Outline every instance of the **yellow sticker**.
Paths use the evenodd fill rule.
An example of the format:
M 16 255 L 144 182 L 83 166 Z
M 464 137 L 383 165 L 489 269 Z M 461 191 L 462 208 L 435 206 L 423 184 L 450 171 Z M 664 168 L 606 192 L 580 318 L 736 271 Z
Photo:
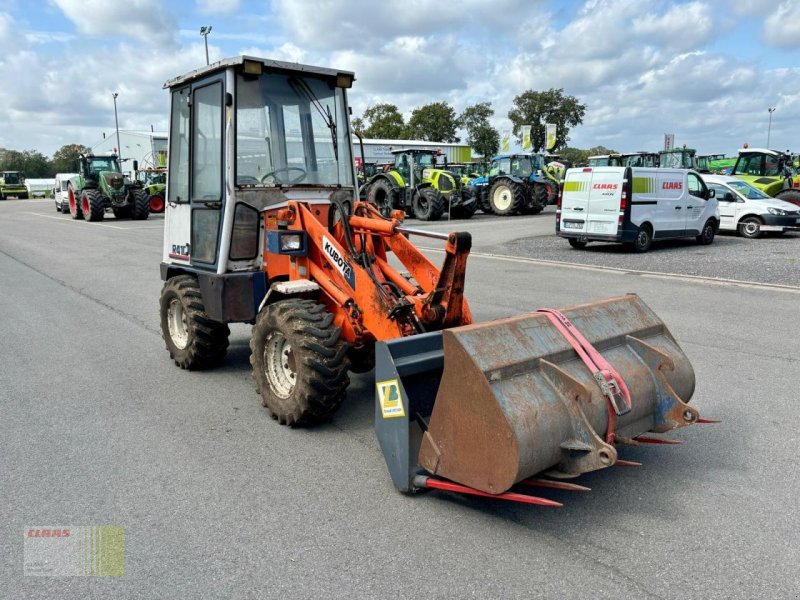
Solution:
M 376 383 L 377 392 L 383 418 L 405 417 L 405 413 L 398 381 L 395 379 Z

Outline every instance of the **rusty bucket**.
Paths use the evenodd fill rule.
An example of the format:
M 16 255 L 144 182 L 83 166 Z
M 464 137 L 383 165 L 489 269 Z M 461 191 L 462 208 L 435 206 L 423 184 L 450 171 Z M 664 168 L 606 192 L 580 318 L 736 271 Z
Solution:
M 489 494 L 501 494 L 523 480 L 542 473 L 554 478 L 564 478 L 613 465 L 617 460 L 617 444 L 628 442 L 646 432 L 663 432 L 697 422 L 699 414 L 687 404 L 695 389 L 695 376 L 688 359 L 657 315 L 635 294 L 565 308 L 560 312 L 610 366 L 627 390 L 627 405 L 619 407 L 609 401 L 610 395 L 564 334 L 545 313 L 537 312 L 393 341 L 379 347 L 376 401 L 376 430 L 396 484 L 400 489 L 413 490 L 415 474 L 437 476 Z

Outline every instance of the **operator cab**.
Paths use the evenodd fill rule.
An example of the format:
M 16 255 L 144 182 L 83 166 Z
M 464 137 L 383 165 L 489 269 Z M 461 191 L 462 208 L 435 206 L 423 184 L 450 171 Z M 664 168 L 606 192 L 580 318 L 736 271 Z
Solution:
M 303 200 L 326 212 L 333 192 L 345 194 L 352 200 L 355 195 L 355 174 L 346 93 L 354 79 L 353 73 L 239 55 L 218 62 L 167 82 L 164 87 L 170 90 L 170 126 L 163 270 L 218 273 L 259 272 L 264 241 L 262 213 L 282 208 L 290 200 Z

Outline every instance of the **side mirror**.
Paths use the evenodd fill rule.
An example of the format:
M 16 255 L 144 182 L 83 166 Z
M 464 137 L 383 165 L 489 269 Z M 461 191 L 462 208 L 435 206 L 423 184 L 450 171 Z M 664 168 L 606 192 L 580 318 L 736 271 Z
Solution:
M 735 197 L 733 193 L 731 192 L 726 192 L 723 198 L 724 201 L 732 202 L 735 201 Z
M 134 171 L 138 171 L 138 162 L 137 160 L 133 160 L 133 162 L 132 166 Z
M 708 189 L 707 192 L 707 198 L 710 199 L 715 197 L 716 195 L 716 191 L 713 189 Z

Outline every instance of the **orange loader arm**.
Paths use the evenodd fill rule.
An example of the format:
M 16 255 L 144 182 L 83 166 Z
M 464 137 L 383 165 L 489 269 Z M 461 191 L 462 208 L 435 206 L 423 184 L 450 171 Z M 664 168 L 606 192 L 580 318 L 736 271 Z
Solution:
M 277 237 L 294 235 L 303 250 L 280 251 L 280 245 L 270 244 L 264 258 L 269 281 L 290 280 L 311 280 L 320 287 L 322 299 L 348 342 L 357 346 L 369 341 L 383 341 L 472 323 L 472 318 L 464 294 L 466 263 L 471 245 L 470 233 L 437 234 L 405 228 L 401 218 L 386 219 L 368 203 L 356 202 L 346 222 L 339 219 L 333 227 L 326 227 L 305 203 L 289 202 L 288 208 L 280 211 L 277 218 L 266 219 L 268 234 Z M 406 237 L 412 233 L 446 240 L 444 264 L 440 270 L 424 256 Z M 402 273 L 390 263 L 390 251 L 408 273 Z

